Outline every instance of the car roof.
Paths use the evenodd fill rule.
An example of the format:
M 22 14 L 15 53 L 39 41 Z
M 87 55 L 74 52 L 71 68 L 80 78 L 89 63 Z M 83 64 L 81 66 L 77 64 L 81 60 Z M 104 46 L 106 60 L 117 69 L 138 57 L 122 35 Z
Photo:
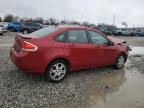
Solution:
M 95 29 L 88 27 L 77 25 L 60 25 L 55 27 L 58 27 L 56 28 L 65 29 L 88 29 L 95 30 Z
M 76 29 L 89 30 L 95 31 L 102 34 L 103 35 L 104 35 L 100 30 L 92 28 L 93 27 L 88 27 L 77 25 L 61 25 L 57 26 L 52 26 L 58 28 L 58 29 L 62 29 L 66 30 L 71 29 Z

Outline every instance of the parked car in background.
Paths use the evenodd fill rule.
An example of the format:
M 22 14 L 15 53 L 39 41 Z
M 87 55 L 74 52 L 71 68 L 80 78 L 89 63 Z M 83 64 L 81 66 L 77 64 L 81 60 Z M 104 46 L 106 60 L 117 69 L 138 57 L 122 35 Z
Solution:
M 116 30 L 116 34 L 119 36 L 123 35 L 128 36 L 130 35 L 130 33 L 129 29 L 125 28 L 119 28 Z
M 38 23 L 30 22 L 10 22 L 7 27 L 7 29 L 13 32 L 24 32 L 22 33 L 27 34 L 33 32 L 42 28 L 43 28 L 43 25 Z
M 14 22 L 16 21 L 8 23 L 7 29 L 10 31 L 15 32 L 19 32 L 20 31 L 22 27 L 22 23 L 18 22 Z
M 135 35 L 138 36 L 144 36 L 144 30 L 142 29 L 136 29 L 135 31 Z
M 1 25 L 0 23 L 0 34 L 2 34 L 6 32 L 8 30 L 3 26 L 5 25 Z
M 129 50 L 128 47 L 121 43 L 122 41 L 118 39 L 114 38 L 106 37 L 104 34 L 97 30 L 88 27 L 74 26 L 58 26 L 56 27 L 47 27 L 26 35 L 20 34 L 18 34 L 15 38 L 15 42 L 10 52 L 10 57 L 13 63 L 19 68 L 27 72 L 33 72 L 45 75 L 45 76 L 49 81 L 58 82 L 64 79 L 67 73 L 76 70 L 92 68 L 112 65 L 113 66 L 119 69 L 123 67 L 127 59 Z
M 7 28 L 8 24 L 7 22 L 0 22 L 0 26 L 5 27 L 3 28 Z
M 144 36 L 144 31 L 140 31 L 142 32 L 136 32 L 135 35 L 138 36 Z
M 42 24 L 38 23 L 27 22 L 23 22 L 22 25 L 22 27 L 20 31 L 24 34 L 27 34 L 38 30 L 44 27 Z
M 106 29 L 101 29 L 101 32 L 105 34 L 106 36 L 114 34 L 112 32 Z
M 109 35 L 115 35 L 117 27 L 113 25 L 99 24 L 98 23 L 98 27 L 101 31 L 102 32 L 106 35 L 108 36 Z

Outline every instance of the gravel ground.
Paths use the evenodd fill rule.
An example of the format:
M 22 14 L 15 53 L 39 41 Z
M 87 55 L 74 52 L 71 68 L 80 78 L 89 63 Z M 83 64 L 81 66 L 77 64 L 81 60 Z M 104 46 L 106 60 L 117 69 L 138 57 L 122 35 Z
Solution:
M 27 74 L 18 69 L 14 66 L 10 60 L 9 55 L 9 49 L 10 49 L 9 45 L 12 45 L 14 38 L 15 34 L 9 33 L 4 36 L 0 36 L 0 83 L 0 107 L 17 108 L 38 108 L 42 107 L 51 108 L 91 108 L 95 108 L 101 101 L 105 103 L 111 103 L 107 101 L 112 98 L 107 98 L 108 95 L 113 96 L 114 92 L 119 92 L 121 88 L 125 87 L 125 84 L 127 89 L 127 82 L 131 81 L 128 75 L 126 74 L 128 73 L 132 74 L 126 70 L 130 70 L 133 66 L 134 72 L 136 68 L 140 68 L 139 72 L 143 72 L 143 62 L 144 58 L 142 55 L 140 59 L 136 59 L 136 57 L 130 57 L 131 62 L 132 62 L 130 66 L 129 67 L 129 62 L 127 63 L 125 68 L 120 70 L 115 70 L 110 67 L 101 68 L 82 71 L 69 74 L 68 75 L 64 81 L 59 83 L 51 83 L 45 80 L 42 76 Z M 127 39 L 129 45 L 138 45 L 143 46 L 142 40 L 143 39 L 130 37 L 131 38 L 125 37 L 121 37 L 119 38 Z M 129 105 L 130 104 L 131 104 L 136 108 L 138 104 L 132 103 L 127 103 L 130 107 L 130 108 L 134 108 Z M 138 108 L 143 108 L 144 104 L 140 104 Z M 136 60 L 140 60 L 138 65 Z M 133 41 L 137 39 L 137 43 Z M 128 91 L 132 90 L 128 87 Z M 120 96 L 124 94 L 120 92 Z M 116 108 L 121 108 L 121 104 L 120 106 Z M 115 101 L 118 98 L 114 98 Z M 124 108 L 128 108 L 129 107 L 122 107 Z M 125 99 L 125 96 L 122 97 Z M 102 108 L 106 108 L 104 107 L 99 107 Z M 135 99 L 139 102 L 139 100 Z M 142 90 L 144 90 L 143 87 Z M 129 101 L 131 101 L 130 98 Z
M 123 71 L 119 73 L 117 71 L 113 72 L 112 68 L 108 67 L 107 68 L 84 71 L 76 73 L 70 74 L 69 74 L 63 82 L 55 84 L 56 83 L 50 83 L 48 82 L 42 77 L 35 75 L 26 74 L 15 67 L 11 62 L 9 58 L 9 48 L 0 48 L 0 55 L 2 55 L 0 58 L 1 58 L 0 79 L 1 84 L 0 87 L 0 97 L 1 97 L 0 101 L 0 106 L 7 107 L 12 107 L 10 106 L 17 107 L 46 107 L 50 106 L 52 107 L 55 103 L 54 108 L 57 103 L 60 108 L 60 105 L 65 105 L 65 107 L 72 105 L 72 107 L 85 105 L 82 107 L 86 106 L 87 96 L 85 93 L 86 90 L 89 90 L 90 85 L 95 84 L 95 88 L 105 94 L 108 92 L 116 91 L 114 90 L 119 88 L 116 87 L 120 85 L 125 81 L 125 79 L 121 78 L 124 74 L 124 71 Z M 115 80 L 115 83 L 106 81 L 112 78 Z M 119 80 L 114 77 L 119 77 L 120 74 L 120 76 Z M 112 87 L 108 88 L 110 84 Z M 103 78 L 109 78 L 106 80 Z

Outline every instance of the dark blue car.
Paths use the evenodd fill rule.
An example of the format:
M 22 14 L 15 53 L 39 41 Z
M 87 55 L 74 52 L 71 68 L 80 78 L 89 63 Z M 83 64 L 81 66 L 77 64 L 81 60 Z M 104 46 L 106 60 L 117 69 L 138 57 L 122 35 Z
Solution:
M 33 32 L 42 28 L 43 28 L 43 25 L 38 23 L 28 22 L 10 22 L 7 27 L 7 29 L 13 32 L 23 32 L 25 34 Z
M 39 23 L 25 22 L 23 24 L 22 22 L 22 27 L 20 31 L 24 33 L 25 34 L 27 34 L 38 30 L 44 27 L 43 26 L 43 25 Z
M 136 36 L 144 36 L 144 32 L 138 32 L 137 31 Z

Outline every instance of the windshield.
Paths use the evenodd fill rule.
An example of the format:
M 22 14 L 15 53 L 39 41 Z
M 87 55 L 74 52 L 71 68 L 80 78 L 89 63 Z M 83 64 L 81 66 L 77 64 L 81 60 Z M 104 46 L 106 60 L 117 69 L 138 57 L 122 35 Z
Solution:
M 44 37 L 48 35 L 53 32 L 57 31 L 59 29 L 55 27 L 46 27 L 44 28 L 43 28 L 37 31 L 30 33 L 31 35 L 39 37 Z

